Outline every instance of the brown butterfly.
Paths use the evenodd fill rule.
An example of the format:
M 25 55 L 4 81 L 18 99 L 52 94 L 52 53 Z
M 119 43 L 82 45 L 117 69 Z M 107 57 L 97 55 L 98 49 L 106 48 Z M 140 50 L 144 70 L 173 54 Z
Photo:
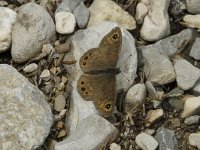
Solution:
M 116 100 L 115 82 L 116 68 L 119 53 L 121 49 L 122 41 L 122 36 L 121 31 L 119 27 L 116 27 L 109 32 L 109 33 L 104 36 L 99 45 L 97 48 L 93 48 L 89 50 L 85 53 L 83 55 L 80 59 L 79 64 L 81 69 L 84 73 L 80 78 L 77 84 L 77 88 L 79 93 L 82 97 L 84 99 L 88 101 L 93 101 L 96 108 L 100 113 L 102 115 L 105 117 L 109 116 L 112 113 L 115 106 Z

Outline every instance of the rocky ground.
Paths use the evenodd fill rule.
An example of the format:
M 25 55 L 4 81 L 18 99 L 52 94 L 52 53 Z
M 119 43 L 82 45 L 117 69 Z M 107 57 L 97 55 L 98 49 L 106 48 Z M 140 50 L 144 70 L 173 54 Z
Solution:
M 105 0 L 39 0 L 35 1 L 23 0 L 0 1 L 0 105 L 0 150 L 22 150 L 35 149 L 40 150 L 87 149 L 133 150 L 137 149 L 148 150 L 191 150 L 200 149 L 200 111 L 200 37 L 199 33 L 200 25 L 200 1 L 196 0 Z M 122 44 L 117 64 L 117 68 L 121 71 L 116 76 L 116 83 L 115 92 L 117 96 L 116 108 L 109 117 L 102 117 L 92 101 L 86 101 L 80 95 L 77 89 L 77 83 L 83 72 L 79 65 L 80 57 L 86 53 L 89 49 L 98 47 L 103 37 L 115 27 L 119 27 L 122 34 Z

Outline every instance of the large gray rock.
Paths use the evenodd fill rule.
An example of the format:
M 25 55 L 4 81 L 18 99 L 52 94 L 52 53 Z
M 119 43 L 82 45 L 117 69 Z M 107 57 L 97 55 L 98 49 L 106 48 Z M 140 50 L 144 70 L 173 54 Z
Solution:
M 18 11 L 17 20 L 13 27 L 12 36 L 12 45 L 11 52 L 12 58 L 15 62 L 20 63 L 27 61 L 35 55 L 41 52 L 43 44 L 48 43 L 55 38 L 55 27 L 54 23 L 52 19 L 45 9 L 39 5 L 35 3 L 31 2 L 21 6 Z
M 9 149 L 19 150 L 26 149 L 35 149 L 43 143 L 45 139 L 48 135 L 50 131 L 50 128 L 53 122 L 52 113 L 50 108 L 46 101 L 45 97 L 41 91 L 37 87 L 32 84 L 17 71 L 16 69 L 9 65 L 1 64 L 0 67 L 0 110 L 0 149 L 6 150 Z
M 163 127 L 159 127 L 161 128 L 158 128 L 156 132 L 157 132 L 154 138 L 156 139 L 159 144 L 159 150 L 178 150 L 178 144 L 174 131 L 172 130 L 167 129 Z
M 74 133 L 74 134 L 71 135 L 65 140 L 56 144 L 55 146 L 55 150 L 86 150 L 99 149 L 103 148 L 111 141 L 115 139 L 118 134 L 118 130 L 110 123 L 105 119 L 100 116 L 96 115 L 93 115 L 81 121 Z
M 149 0 L 148 13 L 145 17 L 144 20 L 144 22 L 140 31 L 140 34 L 143 39 L 149 41 L 156 41 L 169 35 L 170 33 L 170 26 L 169 22 L 168 9 L 170 2 L 170 0 L 164 0 L 160 1 L 156 0 Z
M 198 36 L 195 40 L 195 41 L 192 47 L 189 55 L 195 59 L 196 60 L 200 60 L 200 39 Z
M 71 61 L 77 61 L 72 65 L 66 65 L 66 68 L 69 72 L 72 77 L 73 77 L 72 82 L 72 89 L 70 107 L 70 112 L 66 122 L 70 130 L 69 131 L 70 133 L 74 131 L 77 125 L 80 121 L 93 114 L 97 114 L 98 113 L 94 106 L 93 101 L 85 101 L 79 94 L 77 90 L 77 82 L 82 74 L 82 71 L 79 66 L 79 60 L 82 55 L 90 49 L 98 46 L 102 38 L 115 27 L 119 25 L 112 22 L 105 22 L 95 26 L 94 26 L 85 30 L 81 30 L 75 33 L 71 38 L 72 48 L 70 52 L 65 56 L 64 60 Z M 117 66 L 122 72 L 116 75 L 116 93 L 122 89 L 126 92 L 133 84 L 134 80 L 136 76 L 137 64 L 137 54 L 135 46 L 135 42 L 132 36 L 128 31 L 121 27 L 122 34 L 122 46 L 121 51 L 119 55 Z
M 194 87 L 195 84 L 200 77 L 200 69 L 199 69 L 196 67 L 195 67 L 190 63 L 184 59 L 180 59 L 176 60 L 174 67 L 175 68 L 176 76 L 176 80 L 179 88 L 184 89 L 182 90 L 187 90 L 193 87 Z
M 200 1 L 198 0 L 186 0 L 186 5 L 188 12 L 189 12 L 193 14 L 200 14 L 200 8 L 199 10 L 200 6 Z

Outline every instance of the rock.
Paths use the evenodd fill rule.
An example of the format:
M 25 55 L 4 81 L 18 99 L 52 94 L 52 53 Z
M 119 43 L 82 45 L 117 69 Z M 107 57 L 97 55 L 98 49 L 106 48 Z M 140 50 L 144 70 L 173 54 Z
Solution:
M 78 5 L 80 6 L 77 6 L 73 13 L 74 13 L 75 18 L 78 26 L 80 27 L 78 28 L 85 28 L 88 22 L 89 16 L 89 11 L 86 6 L 85 6 L 83 2 L 82 2 Z
M 112 143 L 109 148 L 109 150 L 121 150 L 121 146 L 115 143 Z
M 154 129 L 145 129 L 145 133 L 147 133 L 148 135 L 152 135 L 156 132 L 155 131 Z
M 101 148 L 106 146 L 109 142 L 116 138 L 116 137 L 118 134 L 118 130 L 110 123 L 105 119 L 100 116 L 95 115 L 91 115 L 93 116 L 88 117 L 80 122 L 77 127 L 77 128 L 73 134 L 69 136 L 69 137 L 61 142 L 57 143 L 55 146 L 55 150 L 64 150 L 62 149 L 68 150 L 83 149 L 81 150 L 97 149 L 101 149 Z
M 198 0 L 186 0 L 186 5 L 188 12 L 192 13 L 193 14 L 200 14 L 200 9 L 199 11 L 200 5 L 200 1 Z
M 192 116 L 190 115 L 194 115 L 198 113 L 199 112 L 200 104 L 200 96 L 198 97 L 193 97 L 187 98 L 184 104 L 184 109 L 182 114 L 181 115 L 182 118 L 186 118 Z
M 60 4 L 56 10 L 56 13 L 61 12 L 73 12 L 78 5 L 83 1 L 85 0 L 63 0 L 61 4 Z
M 157 99 L 159 98 L 159 96 L 155 88 L 151 82 L 149 81 L 148 81 L 144 84 L 146 84 L 146 86 L 148 93 L 148 97 L 154 98 Z
M 194 124 L 199 122 L 200 116 L 196 115 L 192 116 L 191 116 L 185 119 L 184 122 L 185 124 L 190 125 Z
M 134 18 L 123 9 L 114 2 L 110 0 L 94 0 L 92 4 L 89 8 L 90 14 L 89 22 L 88 23 L 88 27 L 90 27 L 96 24 L 97 25 L 102 22 L 107 21 L 117 22 L 119 24 L 123 27 L 129 30 L 132 30 L 136 28 L 136 24 Z
M 44 44 L 42 48 L 42 52 L 47 54 L 51 54 L 50 53 L 55 51 L 54 47 L 50 44 Z
M 135 141 L 137 145 L 138 146 L 143 150 L 155 150 L 157 148 L 158 144 L 158 142 L 151 136 L 145 133 L 140 133 L 140 134 L 136 136 Z
M 55 38 L 55 26 L 53 21 L 49 14 L 47 13 L 45 9 L 35 3 L 31 2 L 26 4 L 25 4 L 19 8 L 17 18 L 18 18 L 16 22 L 13 27 L 12 36 L 12 45 L 11 52 L 12 58 L 15 62 L 20 63 L 27 61 L 35 55 L 41 52 L 41 51 L 43 44 L 48 43 L 54 40 Z
M 200 39 L 198 36 L 195 40 L 195 41 L 192 47 L 189 55 L 195 59 L 196 60 L 200 60 L 200 53 L 199 49 L 200 45 Z
M 153 100 L 153 102 L 152 100 L 154 108 L 157 108 L 159 105 L 160 107 L 161 101 L 157 100 Z
M 74 14 L 73 14 L 70 12 L 59 12 L 55 14 L 56 30 L 58 33 L 63 34 L 68 34 L 73 33 L 76 25 L 76 22 Z
M 164 96 L 167 98 L 172 97 L 176 97 L 180 96 L 184 94 L 184 90 L 181 89 L 177 87 L 176 87 L 173 89 Z
M 171 62 L 168 57 L 161 54 L 160 55 L 159 49 L 145 49 L 141 51 L 144 58 L 144 71 L 146 78 L 147 76 L 147 81 L 151 81 L 153 84 L 164 85 L 172 82 L 175 80 L 176 76 L 173 66 Z
M 64 60 L 71 61 L 76 61 L 76 63 L 72 65 L 65 65 L 66 69 L 68 70 L 70 74 L 73 78 L 72 83 L 72 89 L 70 107 L 70 112 L 68 117 L 66 120 L 67 125 L 66 125 L 69 129 L 69 134 L 75 130 L 77 125 L 80 121 L 93 114 L 98 114 L 97 110 L 96 110 L 92 101 L 85 101 L 79 94 L 77 90 L 77 83 L 82 73 L 79 66 L 79 60 L 82 55 L 90 49 L 98 46 L 102 38 L 115 27 L 119 25 L 112 22 L 105 22 L 84 30 L 77 31 L 71 38 L 72 48 L 70 52 L 66 54 Z M 116 93 L 122 90 L 126 92 L 133 84 L 134 80 L 136 76 L 137 64 L 137 55 L 133 37 L 129 32 L 122 28 L 121 28 L 123 39 L 121 51 L 119 55 L 117 68 L 118 67 L 122 72 L 116 75 Z
M 158 109 L 154 110 L 150 110 L 147 114 L 146 121 L 146 125 L 147 127 L 154 123 L 156 122 L 154 121 L 156 121 L 163 117 L 163 109 Z
M 44 69 L 46 70 L 43 70 L 40 76 L 40 79 L 47 81 L 50 80 L 51 74 L 50 76 L 50 71 L 48 69 Z
M 169 22 L 168 9 L 170 2 L 170 0 L 156 1 L 158 0 L 149 0 L 150 4 L 148 8 L 148 15 L 145 16 L 144 21 L 144 22 L 140 31 L 140 35 L 144 40 L 149 41 L 156 41 L 161 39 L 169 35 L 170 33 L 170 26 Z
M 189 144 L 198 148 L 199 150 L 200 148 L 200 133 L 191 133 L 189 136 Z
M 24 68 L 23 69 L 23 70 L 25 73 L 29 73 L 33 72 L 38 69 L 38 65 L 36 63 L 32 63 L 28 65 Z
M 0 7 L 0 29 L 1 27 L 0 34 L 0 53 L 5 51 L 9 49 L 11 45 L 11 33 L 13 26 L 14 22 L 15 24 L 17 14 L 16 12 L 8 8 L 4 7 Z
M 184 103 L 182 99 L 181 98 L 171 97 L 167 99 L 169 100 L 168 101 L 172 107 L 174 109 L 178 112 L 182 111 L 184 106 Z
M 176 74 L 176 79 L 178 87 L 184 90 L 188 90 L 192 88 L 193 86 L 194 88 L 195 83 L 196 83 L 200 76 L 200 70 L 196 67 L 195 67 L 187 61 L 184 59 L 179 59 L 177 60 L 176 61 L 174 67 Z
M 0 6 L 7 6 L 8 4 L 8 2 L 2 0 L 1 2 L 0 0 Z
M 59 112 L 65 108 L 66 102 L 65 97 L 63 95 L 59 95 L 55 98 L 54 105 L 54 110 L 58 111 Z
M 148 12 L 148 10 L 147 6 L 142 3 L 138 3 L 136 9 L 136 11 L 135 18 L 138 24 L 142 24 L 144 20 L 144 18 Z
M 191 29 L 186 29 L 175 35 L 170 36 L 157 42 L 154 44 L 146 46 L 137 47 L 138 50 L 141 51 L 152 51 L 156 49 L 159 50 L 160 54 L 165 55 L 171 58 L 172 58 L 178 53 L 176 52 L 181 52 L 181 51 L 186 49 L 188 45 L 188 44 L 192 42 L 195 35 L 195 31 Z
M 169 11 L 170 15 L 172 15 L 172 17 L 176 20 L 180 19 L 184 13 L 186 9 L 185 3 L 184 0 L 174 0 L 170 2 Z
M 198 80 L 192 90 L 194 94 L 199 95 L 200 93 L 200 80 Z
M 125 105 L 124 103 L 125 107 L 125 112 L 131 112 L 133 108 L 134 109 L 136 106 L 140 105 L 138 106 L 142 107 L 145 101 L 146 97 L 146 88 L 145 84 L 141 83 L 139 83 L 135 85 L 130 88 L 127 93 L 124 101 Z
M 67 131 L 64 129 L 62 129 L 59 133 L 57 137 L 57 138 L 61 138 L 66 136 L 67 135 Z
M 0 67 L 0 96 L 1 94 L 0 101 L 0 128 L 1 132 L 0 137 L 1 148 L 6 149 L 13 149 L 17 150 L 22 149 L 35 149 L 42 144 L 46 138 L 49 134 L 51 126 L 53 122 L 53 118 L 51 110 L 48 104 L 47 104 L 45 95 L 35 86 L 32 84 L 17 71 L 16 69 L 9 65 L 1 64 Z
M 171 150 L 178 150 L 178 144 L 174 131 L 172 130 L 167 129 L 163 127 L 159 127 L 161 128 L 158 128 L 156 132 L 157 132 L 154 138 L 156 139 L 159 144 L 159 150 L 164 150 L 162 149 Z
M 200 29 L 200 22 L 199 24 L 200 20 L 200 14 L 196 14 L 198 15 L 185 15 L 183 18 L 183 22 L 180 22 L 181 24 L 187 27 L 193 28 L 197 28 Z

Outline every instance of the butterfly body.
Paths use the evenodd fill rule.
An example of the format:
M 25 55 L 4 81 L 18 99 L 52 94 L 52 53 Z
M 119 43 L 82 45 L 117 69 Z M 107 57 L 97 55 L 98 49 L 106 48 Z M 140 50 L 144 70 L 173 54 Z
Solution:
M 106 117 L 110 115 L 112 112 L 114 108 L 116 101 L 115 80 L 115 76 L 117 71 L 116 67 L 118 59 L 118 56 L 121 49 L 122 40 L 122 36 L 121 31 L 119 27 L 116 27 L 110 31 L 108 34 L 104 36 L 99 45 L 99 47 L 90 49 L 80 58 L 79 63 L 81 69 L 84 73 L 80 78 L 78 81 L 77 86 L 78 91 L 81 96 L 86 100 L 91 100 L 95 103 L 94 104 L 98 111 L 99 109 L 100 114 Z

